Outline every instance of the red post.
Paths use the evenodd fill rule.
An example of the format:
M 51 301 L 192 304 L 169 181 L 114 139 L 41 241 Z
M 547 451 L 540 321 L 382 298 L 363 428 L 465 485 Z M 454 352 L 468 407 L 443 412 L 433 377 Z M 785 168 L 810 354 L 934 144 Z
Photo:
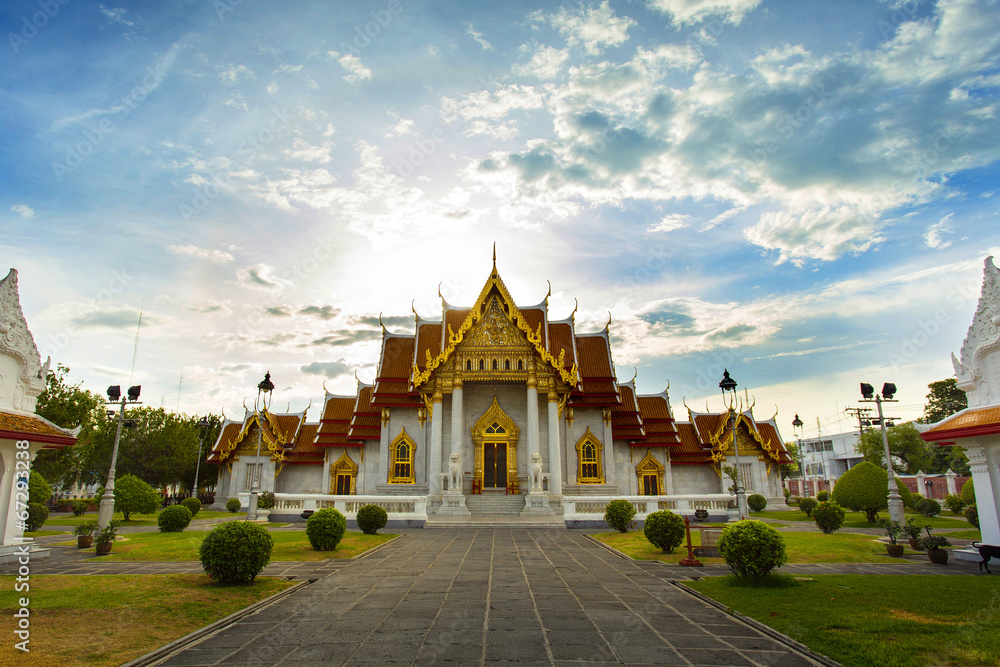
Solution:
M 692 544 L 691 541 L 690 522 L 689 517 L 685 516 L 684 519 L 686 534 L 688 554 L 687 558 L 680 560 L 678 565 L 692 567 L 700 567 L 704 564 L 694 557 Z

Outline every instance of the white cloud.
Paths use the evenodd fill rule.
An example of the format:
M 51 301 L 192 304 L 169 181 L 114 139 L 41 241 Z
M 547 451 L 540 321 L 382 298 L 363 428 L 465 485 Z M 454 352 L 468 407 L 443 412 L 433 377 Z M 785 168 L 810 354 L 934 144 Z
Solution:
M 288 158 L 321 164 L 327 164 L 332 160 L 331 151 L 336 144 L 332 141 L 323 143 L 318 145 L 313 145 L 301 138 L 294 139 L 291 147 L 284 150 L 283 152 Z
M 557 14 L 545 18 L 541 10 L 531 16 L 536 20 L 545 20 L 558 30 L 567 39 L 568 45 L 582 44 L 587 52 L 592 55 L 599 55 L 608 47 L 615 47 L 625 43 L 628 39 L 627 30 L 634 25 L 635 21 L 628 17 L 617 17 L 610 7 L 608 0 L 604 0 L 602 4 L 596 7 L 579 6 L 574 8 L 561 7 Z
M 279 89 L 277 82 L 272 81 L 267 84 L 266 89 L 267 93 L 272 95 L 276 94 Z
M 416 136 L 416 131 L 414 130 L 415 122 L 411 119 L 402 118 L 393 112 L 388 113 L 397 122 L 390 127 L 385 136 L 388 138 L 395 137 L 400 137 L 410 135 Z
M 234 256 L 228 252 L 217 250 L 200 248 L 193 245 L 169 245 L 164 248 L 174 254 L 207 260 L 213 263 L 219 264 L 223 264 L 231 262 L 235 260 Z
M 467 23 L 467 28 L 466 32 L 471 38 L 485 50 L 493 50 L 493 46 L 487 41 L 482 32 L 476 31 L 471 23 Z
M 751 243 L 779 251 L 779 262 L 810 257 L 826 260 L 832 260 L 846 253 L 861 253 L 884 239 L 876 233 L 876 217 L 854 206 L 842 205 L 766 212 L 762 214 L 759 222 L 744 231 L 744 235 Z
M 273 291 L 283 290 L 291 284 L 289 280 L 279 277 L 276 273 L 276 269 L 268 264 L 260 263 L 241 269 L 237 270 L 236 279 L 234 283 L 240 287 L 256 290 Z
M 664 216 L 659 222 L 648 227 L 647 232 L 671 232 L 686 227 L 691 216 L 683 214 L 671 214 Z
M 10 207 L 10 211 L 16 214 L 24 219 L 29 219 L 34 218 L 35 212 L 32 208 L 27 205 L 23 204 L 18 204 Z
M 711 16 L 720 16 L 725 20 L 737 25 L 747 13 L 756 8 L 762 0 L 647 0 L 648 6 L 663 13 L 670 14 L 675 22 L 679 24 L 700 22 Z
M 370 80 L 372 77 L 372 70 L 363 65 L 359 57 L 350 53 L 346 53 L 342 55 L 336 51 L 328 51 L 327 54 L 331 59 L 336 59 L 341 66 L 348 74 L 341 78 L 350 83 L 354 84 L 362 80 Z
M 498 87 L 494 90 L 486 90 L 466 95 L 457 100 L 447 97 L 441 98 L 441 116 L 447 122 L 452 123 L 462 119 L 470 125 L 465 134 L 472 136 L 481 134 L 503 138 L 508 138 L 516 134 L 516 123 L 506 117 L 512 112 L 539 109 L 544 106 L 544 94 L 533 86 L 515 84 Z
M 523 65 L 516 65 L 513 69 L 513 73 L 524 76 L 533 76 L 542 80 L 556 79 L 563 70 L 563 65 L 569 57 L 567 49 L 559 49 L 549 46 L 544 46 L 537 49 L 528 63 Z
M 928 248 L 942 250 L 952 245 L 952 241 L 944 241 L 942 236 L 953 231 L 949 223 L 955 213 L 949 213 L 928 228 L 924 236 L 924 240 L 925 244 Z
M 219 77 L 226 85 L 233 85 L 244 79 L 256 80 L 255 73 L 245 65 L 241 64 L 229 64 L 224 69 L 219 72 Z

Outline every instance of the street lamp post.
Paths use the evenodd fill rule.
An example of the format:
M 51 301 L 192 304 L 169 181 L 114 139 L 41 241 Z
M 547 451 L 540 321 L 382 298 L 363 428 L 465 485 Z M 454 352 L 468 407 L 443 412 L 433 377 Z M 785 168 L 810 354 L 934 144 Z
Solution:
M 804 460 L 802 448 L 802 428 L 804 424 L 796 413 L 792 423 L 797 440 L 797 450 L 799 459 L 800 495 L 807 498 L 808 494 L 805 484 L 804 471 Z
M 260 406 L 263 405 L 263 412 L 267 411 L 274 386 L 270 379 L 270 373 L 266 372 L 264 379 L 258 385 L 258 395 L 255 401 L 255 412 L 257 420 L 257 436 L 256 457 L 254 465 L 254 475 L 251 481 L 251 491 L 247 519 L 252 521 L 257 519 L 258 499 L 263 466 L 259 459 L 262 441 L 262 426 L 260 417 L 261 411 Z
M 734 454 L 736 496 L 738 509 L 741 521 L 749 515 L 745 496 L 741 481 L 742 476 L 740 468 L 738 446 L 736 429 L 737 423 L 734 407 L 736 403 L 736 382 L 725 369 L 723 378 L 719 385 L 723 395 L 724 405 L 727 399 L 727 391 L 729 395 L 729 406 Z
M 201 429 L 199 443 L 198 457 L 196 463 L 196 472 L 193 486 L 192 497 L 198 498 L 198 482 L 200 470 L 200 461 L 205 438 L 209 424 L 207 416 L 200 420 L 199 425 Z
M 141 389 L 140 385 L 133 386 L 128 389 L 127 396 L 122 396 L 120 385 L 114 385 L 107 388 L 109 404 L 120 404 L 116 433 L 107 483 L 105 487 L 105 492 L 99 504 L 98 521 L 98 531 L 103 531 L 110 523 L 113 517 L 115 500 L 114 491 L 114 486 L 116 470 L 116 462 L 122 430 L 125 421 L 124 416 L 126 403 L 137 404 Z M 108 410 L 109 416 L 113 415 L 113 411 Z
M 892 383 L 884 383 L 881 395 L 876 394 L 871 384 L 861 383 L 861 392 L 864 400 L 860 402 L 876 403 L 877 407 L 885 455 L 888 480 L 888 498 L 887 502 L 890 520 L 902 523 L 904 522 L 904 507 L 903 502 L 899 494 L 887 438 L 886 419 L 883 414 L 882 402 L 898 402 L 892 398 L 896 392 L 896 386 Z

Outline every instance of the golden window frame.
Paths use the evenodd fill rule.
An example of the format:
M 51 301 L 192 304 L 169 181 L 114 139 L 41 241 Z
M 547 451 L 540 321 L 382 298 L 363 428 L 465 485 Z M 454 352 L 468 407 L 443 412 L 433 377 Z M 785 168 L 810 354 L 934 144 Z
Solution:
M 341 456 L 330 466 L 330 484 L 329 491 L 330 495 L 336 495 L 337 483 L 337 477 L 345 468 L 350 477 L 350 486 L 349 495 L 356 495 L 356 481 L 358 469 L 358 465 L 354 462 L 345 450 Z
M 388 483 L 393 484 L 415 484 L 415 453 L 416 445 L 403 428 L 390 445 L 390 464 L 388 472 Z M 400 476 L 396 474 L 397 465 L 409 465 L 409 476 Z M 404 460 L 399 459 L 398 455 L 399 445 L 405 444 L 408 448 L 408 457 Z
M 577 484 L 605 484 L 605 479 L 603 461 L 603 443 L 593 434 L 588 426 L 585 432 L 576 444 L 578 466 L 577 479 Z M 594 453 L 593 459 L 584 459 L 584 449 L 588 442 L 592 445 Z M 595 466 L 596 475 L 585 475 L 585 466 Z

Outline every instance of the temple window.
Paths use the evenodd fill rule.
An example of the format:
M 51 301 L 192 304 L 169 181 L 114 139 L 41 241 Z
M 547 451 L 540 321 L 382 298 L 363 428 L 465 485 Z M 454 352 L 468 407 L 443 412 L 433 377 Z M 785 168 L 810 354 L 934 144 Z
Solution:
M 470 359 L 466 360 L 466 370 L 468 371 L 472 371 L 472 361 L 473 360 Z
M 498 364 L 498 360 L 494 358 L 492 361 L 492 370 L 496 371 L 499 369 Z
M 604 484 L 604 479 L 602 461 L 603 444 L 590 432 L 589 427 L 576 446 L 578 457 L 578 467 L 577 484 Z
M 480 358 L 479 363 L 479 368 L 480 372 L 485 370 L 485 360 Z
M 392 443 L 390 449 L 391 457 L 388 482 L 392 484 L 414 484 L 414 457 L 415 445 L 407 435 L 404 429 Z
M 510 359 L 505 359 L 504 365 L 504 369 L 505 371 L 509 371 L 511 370 L 511 366 Z
M 518 359 L 517 368 L 518 371 L 523 371 L 524 369 L 524 364 L 523 359 Z

